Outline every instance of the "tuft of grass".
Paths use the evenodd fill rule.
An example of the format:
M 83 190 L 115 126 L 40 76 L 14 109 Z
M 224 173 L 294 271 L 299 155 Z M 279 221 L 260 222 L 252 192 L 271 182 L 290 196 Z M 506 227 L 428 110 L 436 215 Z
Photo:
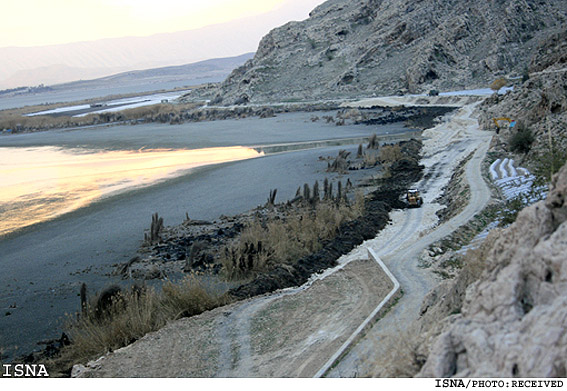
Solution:
M 248 277 L 270 270 L 279 265 L 292 265 L 297 259 L 321 249 L 324 241 L 332 238 L 338 234 L 341 225 L 362 215 L 364 208 L 364 199 L 361 193 L 357 193 L 355 202 L 350 206 L 342 197 L 339 201 L 328 199 L 315 204 L 305 204 L 302 208 L 292 211 L 283 218 L 273 219 L 266 221 L 254 220 L 243 230 L 239 238 L 235 243 L 220 250 L 220 258 L 225 276 L 229 279 L 234 279 Z
M 56 372 L 67 372 L 74 364 L 82 363 L 132 343 L 150 332 L 158 330 L 169 322 L 184 317 L 193 316 L 228 303 L 230 299 L 224 295 L 220 295 L 209 292 L 194 276 L 189 276 L 176 283 L 166 281 L 159 292 L 151 288 L 124 290 L 113 297 L 111 302 L 101 312 L 96 299 L 91 300 L 91 305 L 79 316 L 69 316 L 66 323 L 65 327 L 72 343 L 61 350 L 60 356 L 47 363 Z

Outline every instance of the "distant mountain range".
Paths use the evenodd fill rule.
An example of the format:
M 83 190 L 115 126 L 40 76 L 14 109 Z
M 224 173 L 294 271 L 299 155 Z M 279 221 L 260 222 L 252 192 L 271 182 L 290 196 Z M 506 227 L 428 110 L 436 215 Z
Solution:
M 8 89 L 0 89 L 0 110 L 18 107 L 58 102 L 70 102 L 116 95 L 142 93 L 194 86 L 206 83 L 223 81 L 233 70 L 252 58 L 255 53 L 246 53 L 239 56 L 206 60 L 190 64 L 124 72 L 91 80 L 83 80 L 52 85 L 46 85 L 24 87 Z
M 216 82 L 221 81 L 234 69 L 240 66 L 255 55 L 253 52 L 243 54 L 238 56 L 206 60 L 184 65 L 164 67 L 135 71 L 128 71 L 100 78 L 88 80 L 83 80 L 60 84 L 52 87 L 56 89 L 94 89 L 98 87 L 103 87 L 111 85 L 126 85 L 131 84 L 136 85 L 156 83 L 165 83 L 178 81 L 186 84 L 178 85 L 181 86 L 194 81 L 191 84 L 202 82 Z
M 142 37 L 130 37 L 38 47 L 12 47 L 0 48 L 0 89 L 7 89 L 24 86 L 47 85 L 104 77 L 121 72 L 192 63 L 212 58 L 220 58 L 238 55 L 256 50 L 261 37 L 273 28 L 290 20 L 306 19 L 307 12 L 322 0 L 293 0 L 272 11 L 258 16 L 246 18 L 193 30 Z

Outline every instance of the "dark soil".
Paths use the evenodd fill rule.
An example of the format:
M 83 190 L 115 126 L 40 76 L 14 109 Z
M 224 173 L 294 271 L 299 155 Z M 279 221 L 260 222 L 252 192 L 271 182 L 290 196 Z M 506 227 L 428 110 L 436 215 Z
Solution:
M 421 141 L 411 140 L 400 144 L 405 157 L 392 165 L 390 171 L 391 177 L 374 182 L 380 188 L 371 193 L 366 201 L 364 214 L 358 219 L 348 222 L 341 226 L 339 234 L 333 239 L 326 242 L 321 250 L 300 259 L 291 268 L 278 266 L 271 271 L 258 276 L 251 282 L 230 290 L 229 294 L 237 299 L 242 299 L 271 292 L 279 289 L 303 285 L 313 273 L 318 273 L 337 265 L 337 260 L 340 256 L 349 252 L 364 241 L 375 237 L 379 231 L 385 227 L 389 220 L 389 212 L 393 209 L 402 209 L 408 207 L 401 199 L 404 192 L 411 184 L 421 178 L 424 166 L 418 164 Z
M 444 115 L 456 109 L 452 107 L 398 107 L 392 108 L 372 107 L 370 108 L 361 110 L 365 119 L 355 122 L 370 125 L 380 125 L 405 121 L 408 127 L 424 129 L 435 126 L 435 120 L 439 117 Z

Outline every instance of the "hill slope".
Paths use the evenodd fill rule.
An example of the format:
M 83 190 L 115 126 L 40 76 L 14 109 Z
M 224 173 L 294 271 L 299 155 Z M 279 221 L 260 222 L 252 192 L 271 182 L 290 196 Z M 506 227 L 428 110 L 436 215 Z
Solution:
M 480 279 L 467 289 L 461 315 L 452 315 L 450 324 L 435 341 L 419 376 L 434 377 L 565 377 L 567 373 L 567 298 L 567 271 L 565 258 L 567 230 L 567 206 L 565 199 L 567 188 L 567 165 L 554 179 L 548 199 L 527 208 L 520 213 L 516 222 L 506 230 L 493 235 L 484 250 L 485 258 L 479 260 L 485 269 Z
M 216 100 L 227 104 L 266 101 L 359 96 L 363 94 L 385 94 L 426 91 L 431 88 L 443 89 L 485 86 L 498 75 L 523 72 L 535 49 L 546 37 L 566 24 L 567 16 L 567 3 L 560 0 L 533 1 L 529 0 L 516 0 L 473 3 L 460 0 L 425 0 L 417 2 L 410 0 L 329 0 L 312 11 L 309 19 L 301 22 L 292 22 L 273 30 L 262 39 L 255 57 L 233 72 L 223 84 Z
M 431 337 L 423 331 L 416 352 L 427 360 L 418 375 L 429 377 L 565 377 L 567 373 L 566 303 L 567 285 L 567 261 L 565 256 L 567 239 L 567 166 L 565 162 L 565 121 L 567 117 L 567 104 L 565 98 L 567 87 L 567 31 L 552 36 L 537 49 L 529 64 L 530 77 L 512 92 L 502 96 L 494 95 L 483 103 L 481 109 L 481 121 L 488 129 L 493 127 L 492 118 L 506 115 L 515 119 L 535 135 L 529 153 L 517 153 L 514 158 L 526 165 L 538 167 L 553 154 L 547 143 L 553 139 L 556 154 L 553 169 L 563 166 L 553 178 L 547 199 L 525 209 L 519 214 L 515 223 L 506 229 L 493 231 L 479 251 L 465 257 L 465 268 L 458 277 L 439 286 L 424 302 L 421 326 L 432 327 Z M 511 129 L 506 128 L 494 135 L 493 148 L 511 157 L 510 140 L 518 126 Z M 478 280 L 470 285 L 471 269 L 477 268 Z

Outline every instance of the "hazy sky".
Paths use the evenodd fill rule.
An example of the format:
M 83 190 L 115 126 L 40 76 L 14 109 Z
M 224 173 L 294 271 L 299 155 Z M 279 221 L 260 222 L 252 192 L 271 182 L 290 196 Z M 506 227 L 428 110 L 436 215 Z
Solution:
M 287 3 L 294 3 L 302 12 L 305 8 L 305 18 L 312 8 L 325 0 L 164 0 L 2 0 L 0 7 L 3 17 L 0 26 L 0 47 L 18 47 L 40 46 L 127 36 L 145 36 L 161 33 L 189 30 L 209 25 L 260 14 L 277 9 Z

